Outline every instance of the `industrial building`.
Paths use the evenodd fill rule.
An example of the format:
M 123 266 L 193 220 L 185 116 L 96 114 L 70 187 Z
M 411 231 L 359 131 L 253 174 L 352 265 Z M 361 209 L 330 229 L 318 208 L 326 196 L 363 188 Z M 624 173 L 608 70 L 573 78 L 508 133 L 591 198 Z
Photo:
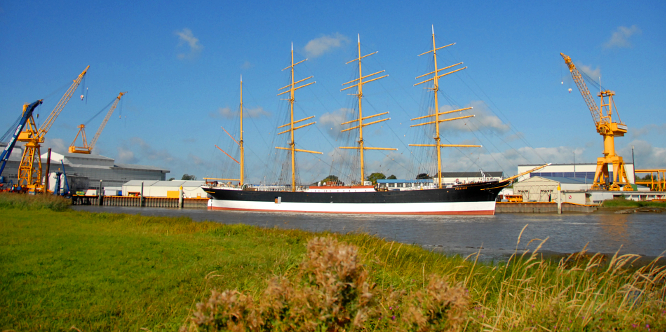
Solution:
M 165 180 L 166 176 L 169 170 L 162 168 L 150 166 L 126 164 L 116 164 L 114 159 L 99 155 L 71 153 L 62 153 L 51 153 L 51 164 L 57 166 L 61 160 L 64 162 L 68 177 L 71 175 L 88 178 L 88 189 L 98 188 L 101 179 L 104 187 L 120 187 L 127 182 L 131 180 Z M 42 160 L 46 160 L 46 154 L 42 154 Z
M 61 161 L 64 166 L 71 192 L 83 191 L 99 188 L 101 179 L 104 188 L 115 188 L 119 191 L 123 184 L 131 180 L 165 180 L 169 170 L 163 168 L 150 166 L 125 164 L 117 164 L 114 159 L 100 155 L 69 153 L 62 153 L 51 152 L 49 190 L 54 190 L 55 173 L 62 170 Z M 3 175 L 6 182 L 11 181 L 15 183 L 18 176 L 18 170 L 22 153 L 21 149 L 17 146 L 8 160 Z M 46 172 L 47 153 L 43 153 L 41 157 L 43 172 Z
M 132 180 L 122 185 L 122 196 L 138 196 L 142 194 L 147 197 L 157 197 L 178 198 L 181 186 L 183 191 L 183 198 L 206 198 L 207 194 L 201 187 L 204 183 L 204 181 L 187 181 L 183 180 L 163 181 L 152 181 Z
M 569 202 L 581 204 L 590 204 L 589 200 L 590 196 L 585 194 L 585 191 L 588 190 L 592 183 L 590 180 L 587 184 L 584 179 L 576 178 L 556 177 L 533 176 L 525 180 L 518 182 L 513 185 L 513 195 L 523 195 L 523 202 L 556 202 L 558 197 L 558 186 L 563 192 L 563 202 Z
M 531 177 L 538 176 L 549 177 L 570 178 L 581 179 L 586 183 L 592 184 L 594 178 L 597 165 L 596 163 L 582 163 L 580 164 L 552 164 L 534 172 L 522 176 L 518 178 L 518 181 L 523 181 Z M 633 184 L 635 180 L 633 163 L 625 163 L 625 169 L 630 183 Z M 518 165 L 518 174 L 525 172 L 542 165 L 531 164 L 529 165 Z M 612 164 L 607 165 L 611 179 L 613 178 L 613 173 Z
M 641 200 L 664 199 L 666 196 L 664 192 L 653 192 L 647 187 L 634 184 L 634 164 L 624 164 L 630 184 L 634 187 L 634 191 L 590 191 L 593 182 L 597 164 L 561 164 L 547 166 L 535 172 L 519 177 L 519 181 L 513 185 L 513 194 L 522 196 L 524 202 L 557 202 L 558 186 L 561 190 L 561 201 L 580 204 L 598 204 L 605 200 L 621 196 L 631 200 Z M 539 165 L 518 165 L 518 173 L 527 171 Z M 612 168 L 608 169 L 612 178 Z

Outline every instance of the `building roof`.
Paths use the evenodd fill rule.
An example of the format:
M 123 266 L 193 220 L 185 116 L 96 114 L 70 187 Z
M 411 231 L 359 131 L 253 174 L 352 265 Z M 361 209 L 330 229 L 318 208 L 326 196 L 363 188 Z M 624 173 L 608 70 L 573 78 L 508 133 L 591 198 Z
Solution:
M 126 186 L 140 186 L 143 181 L 144 187 L 181 187 L 179 186 L 188 187 L 200 187 L 204 185 L 205 181 L 200 181 L 178 180 L 167 181 L 149 180 L 130 180 L 123 185 Z
M 59 154 L 66 158 L 71 159 L 86 159 L 99 160 L 110 161 L 114 161 L 114 159 L 112 158 L 100 155 L 91 154 L 71 153 L 57 153 Z M 52 152 L 53 155 L 56 152 Z
M 141 170 L 150 170 L 161 171 L 165 173 L 169 173 L 171 171 L 170 170 L 163 168 L 152 166 L 143 165 L 127 164 L 114 164 L 115 169 L 116 168 L 128 169 Z
M 179 186 L 188 187 L 200 187 L 205 184 L 205 181 L 201 181 L 179 180 L 173 180 L 171 181 L 159 181 L 151 185 L 151 186 L 156 187 L 181 187 Z
M 586 178 L 582 178 L 564 177 L 558 177 L 540 176 L 540 177 L 566 184 L 592 184 L 592 181 L 585 181 Z
M 532 181 L 538 181 L 538 179 L 543 179 L 561 183 L 562 184 L 592 184 L 592 181 L 585 181 L 585 178 L 560 177 L 540 176 L 533 176 L 521 182 Z
M 150 186 L 157 182 L 160 182 L 157 180 L 130 180 L 123 185 L 126 186 L 140 186 L 143 182 L 144 187 L 146 186 Z

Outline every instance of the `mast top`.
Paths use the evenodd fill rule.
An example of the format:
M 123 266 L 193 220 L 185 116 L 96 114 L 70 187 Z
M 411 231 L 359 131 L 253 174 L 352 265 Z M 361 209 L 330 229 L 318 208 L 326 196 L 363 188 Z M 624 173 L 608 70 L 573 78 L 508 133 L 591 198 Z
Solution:
M 437 57 L 436 51 L 443 48 L 454 45 L 454 43 L 439 47 L 437 47 L 435 42 L 434 25 L 431 26 L 432 36 L 432 49 L 426 52 L 419 54 L 419 56 L 433 52 L 434 70 L 428 73 L 416 77 L 416 79 L 426 76 L 431 76 L 430 78 L 413 85 L 416 86 L 428 82 L 432 82 L 433 87 L 428 89 L 434 92 L 434 110 L 427 115 L 411 119 L 413 121 L 427 119 L 427 121 L 409 126 L 412 127 L 430 125 L 435 125 L 435 144 L 409 144 L 409 146 L 432 147 L 436 148 L 437 158 L 437 170 L 438 188 L 442 188 L 442 183 L 441 148 L 448 147 L 482 147 L 479 145 L 443 144 L 441 144 L 440 129 L 440 123 L 450 121 L 458 120 L 472 117 L 475 115 L 468 115 L 444 119 L 440 119 L 440 116 L 456 112 L 467 110 L 472 108 L 470 107 L 439 113 L 439 104 L 438 99 L 439 85 L 438 80 L 440 78 L 468 68 L 464 67 L 440 74 L 440 72 L 461 65 L 462 62 L 442 68 L 438 68 Z
M 389 120 L 391 118 L 382 118 L 378 120 L 370 122 L 363 122 L 366 120 L 388 114 L 390 112 L 385 112 L 368 116 L 363 116 L 362 109 L 362 102 L 361 102 L 363 95 L 362 89 L 364 84 L 383 78 L 389 75 L 377 76 L 376 75 L 384 72 L 384 70 L 363 76 L 361 60 L 364 58 L 377 53 L 377 51 L 363 56 L 361 52 L 360 38 L 360 34 L 358 34 L 358 56 L 357 58 L 347 62 L 347 64 L 358 61 L 358 78 L 342 84 L 345 87 L 340 90 L 343 91 L 355 87 L 357 93 L 355 94 L 358 100 L 358 117 L 354 120 L 341 123 L 341 125 L 351 125 L 351 127 L 341 130 L 341 132 L 344 132 L 352 130 L 358 130 L 359 135 L 358 141 L 358 146 L 350 147 L 339 147 L 342 149 L 354 149 L 359 150 L 360 171 L 361 181 L 365 181 L 364 160 L 364 150 L 398 150 L 394 148 L 385 148 L 369 147 L 365 146 L 363 135 L 363 128 L 367 126 Z

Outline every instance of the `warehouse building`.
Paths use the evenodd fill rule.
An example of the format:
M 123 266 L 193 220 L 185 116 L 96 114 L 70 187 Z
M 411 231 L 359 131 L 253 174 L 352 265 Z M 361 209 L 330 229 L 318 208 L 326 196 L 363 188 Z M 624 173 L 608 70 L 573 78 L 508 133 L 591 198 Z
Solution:
M 518 182 L 513 185 L 513 194 L 522 196 L 523 202 L 556 202 L 558 195 L 558 186 L 561 190 L 561 198 L 562 202 L 566 202 L 580 204 L 598 204 L 607 199 L 611 199 L 621 196 L 631 200 L 641 200 L 664 199 L 664 192 L 650 192 L 648 187 L 637 185 L 635 191 L 589 191 L 593 180 L 585 178 L 554 177 L 540 176 L 533 176 L 525 180 Z
M 69 178 L 70 175 L 88 178 L 88 189 L 97 189 L 102 179 L 104 187 L 120 187 L 125 183 L 131 180 L 165 180 L 166 176 L 169 170 L 157 167 L 140 165 L 122 164 L 116 164 L 114 159 L 99 155 L 84 154 L 56 153 L 52 152 L 51 157 L 51 165 L 57 167 L 62 160 L 65 165 L 65 170 Z M 44 163 L 46 159 L 46 154 L 42 154 L 42 159 Z
M 550 177 L 569 178 L 580 179 L 588 184 L 593 182 L 597 166 L 597 163 L 584 163 L 582 164 L 552 164 L 534 172 L 522 176 L 518 178 L 518 181 L 523 181 L 531 177 L 539 176 L 544 177 Z M 625 166 L 629 183 L 633 184 L 635 180 L 634 171 L 634 164 L 630 163 L 626 163 Z M 518 174 L 525 172 L 542 165 L 534 164 L 527 165 L 518 165 Z M 607 165 L 610 177 L 613 178 L 613 171 L 612 164 Z
M 588 183 L 581 179 L 560 177 L 554 177 L 534 176 L 522 181 L 518 182 L 513 185 L 513 195 L 523 195 L 523 202 L 557 202 L 558 188 L 559 186 L 564 193 L 572 193 L 564 195 L 570 199 L 563 199 L 563 202 L 571 202 L 581 204 L 589 204 L 589 196 L 584 195 L 591 185 L 591 181 Z
M 165 180 L 169 170 L 163 168 L 150 166 L 125 164 L 117 164 L 114 159 L 100 155 L 61 153 L 51 152 L 49 190 L 53 190 L 57 171 L 62 172 L 61 162 L 63 163 L 71 191 L 75 192 L 98 188 L 102 179 L 104 188 L 115 188 L 119 190 L 123 184 L 131 180 Z M 22 153 L 21 148 L 17 146 L 7 162 L 3 175 L 5 182 L 17 183 L 18 170 Z M 47 153 L 43 153 L 41 157 L 43 172 L 46 172 Z
M 204 181 L 187 181 L 183 180 L 163 181 L 152 181 L 132 180 L 122 185 L 122 196 L 139 196 L 142 192 L 145 197 L 159 197 L 178 198 L 181 185 L 183 189 L 183 198 L 206 198 L 207 194 L 201 187 L 204 183 Z

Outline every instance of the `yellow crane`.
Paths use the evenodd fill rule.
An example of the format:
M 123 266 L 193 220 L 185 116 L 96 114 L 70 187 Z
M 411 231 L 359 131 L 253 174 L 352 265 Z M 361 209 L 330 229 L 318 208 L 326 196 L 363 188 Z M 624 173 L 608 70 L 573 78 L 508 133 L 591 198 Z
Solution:
M 73 142 L 69 147 L 69 152 L 71 153 L 90 154 L 92 151 L 101 133 L 111 116 L 122 96 L 128 92 L 120 92 L 114 101 L 97 131 L 95 135 L 90 144 L 87 143 L 85 131 L 85 123 L 78 126 L 79 130 Z M 81 135 L 82 141 L 82 146 L 80 147 L 75 146 L 77 140 L 80 134 Z
M 604 143 L 604 148 L 603 157 L 597 158 L 597 166 L 593 183 L 591 189 L 593 190 L 632 191 L 633 189 L 629 182 L 622 156 L 616 155 L 614 140 L 615 137 L 623 137 L 627 130 L 627 126 L 619 120 L 619 115 L 613 100 L 614 92 L 609 90 L 600 91 L 600 93 L 596 96 L 600 97 L 600 107 L 597 106 L 580 73 L 569 56 L 560 53 L 568 67 L 575 82 L 591 113 L 597 132 L 603 137 Z M 609 175 L 608 164 L 613 164 L 613 177 L 612 182 Z M 613 108 L 618 116 L 618 122 L 612 121 L 612 114 Z
M 32 115 L 28 118 L 26 127 L 19 135 L 17 141 L 24 142 L 24 148 L 19 168 L 17 184 L 32 193 L 43 191 L 42 176 L 42 168 L 40 148 L 41 144 L 44 143 L 44 138 L 54 122 L 74 93 L 90 67 L 88 65 L 81 74 L 77 77 L 41 126 L 38 129 Z M 37 164 L 36 170 L 34 165 Z

